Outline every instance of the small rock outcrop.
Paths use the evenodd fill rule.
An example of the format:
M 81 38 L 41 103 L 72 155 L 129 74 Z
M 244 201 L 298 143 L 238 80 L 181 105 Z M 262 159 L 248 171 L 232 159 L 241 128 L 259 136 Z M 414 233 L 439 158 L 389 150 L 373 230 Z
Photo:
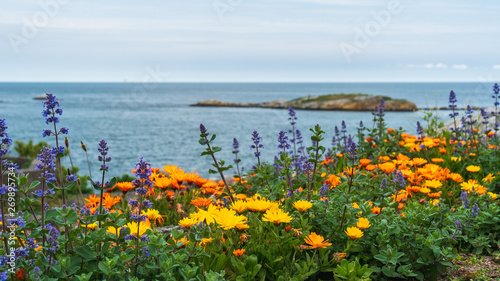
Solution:
M 373 111 L 375 106 L 377 106 L 382 98 L 385 100 L 385 111 L 412 111 L 417 109 L 416 105 L 412 102 L 400 99 L 394 99 L 384 96 L 374 96 L 363 94 L 331 94 L 333 95 L 312 96 L 289 100 L 282 99 L 268 102 L 258 103 L 229 103 L 216 100 L 210 100 L 202 101 L 190 106 L 228 107 L 246 107 L 269 108 L 285 108 L 292 107 L 295 109 L 318 110 L 335 110 L 339 111 L 343 110 L 348 111 Z

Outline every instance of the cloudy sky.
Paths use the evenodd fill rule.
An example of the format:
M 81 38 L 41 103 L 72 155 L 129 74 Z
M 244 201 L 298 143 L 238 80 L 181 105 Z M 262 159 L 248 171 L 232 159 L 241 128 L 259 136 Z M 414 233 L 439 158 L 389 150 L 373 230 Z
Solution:
M 160 73 L 164 82 L 202 82 L 275 81 L 292 82 L 459 81 L 500 80 L 500 2 L 496 0 L 473 1 L 407 0 L 153 0 L 146 1 L 117 0 L 2 0 L 0 4 L 0 81 L 142 81 L 152 69 Z

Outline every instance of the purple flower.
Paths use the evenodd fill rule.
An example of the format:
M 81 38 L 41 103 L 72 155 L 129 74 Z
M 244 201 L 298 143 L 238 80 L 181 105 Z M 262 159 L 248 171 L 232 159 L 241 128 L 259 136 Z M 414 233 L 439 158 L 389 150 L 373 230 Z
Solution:
M 278 148 L 284 150 L 280 152 L 280 154 L 286 151 L 286 150 L 291 148 L 290 144 L 288 142 L 288 137 L 286 136 L 286 132 L 282 131 L 280 131 L 278 138 L 278 143 L 279 141 Z
M 36 170 L 43 170 L 41 177 L 42 178 L 51 183 L 56 183 L 55 172 L 56 166 L 55 168 L 54 157 L 57 155 L 53 152 L 55 151 L 49 147 L 43 147 L 41 151 L 41 154 L 39 154 L 37 159 L 41 162 L 40 164 L 36 164 Z
M 462 203 L 465 208 L 469 208 L 469 205 L 470 201 L 468 199 L 468 193 L 466 191 L 462 191 L 462 192 L 460 196 L 460 197 L 462 201 Z
M 254 152 L 255 157 L 257 157 L 258 158 L 260 156 L 261 152 L 259 152 L 259 148 L 263 149 L 263 144 L 261 144 L 262 139 L 259 135 L 257 131 L 253 131 L 252 136 L 252 140 L 254 144 L 249 147 L 252 149 L 256 149 L 256 152 Z
M 139 204 L 137 200 L 131 199 L 130 198 L 129 203 L 130 205 L 134 207 L 137 207 Z
M 142 236 L 141 235 L 140 240 L 143 242 L 149 242 L 149 240 L 147 236 L 147 234 L 146 234 Z
M 239 149 L 239 143 L 237 139 L 235 138 L 233 138 L 233 153 L 235 154 L 239 153 L 238 147 Z
M 139 222 L 141 222 L 146 221 L 147 217 L 146 215 L 136 215 L 132 214 L 130 217 L 132 221 Z
M 125 241 L 130 240 L 135 240 L 135 235 L 133 234 L 127 234 L 129 235 L 125 235 L 124 238 Z
M 135 169 L 135 174 L 139 179 L 134 180 L 133 183 L 135 186 L 144 187 L 152 187 L 153 183 L 149 179 L 152 173 L 150 166 L 150 164 L 144 161 L 142 157 L 141 156 L 140 161 L 140 162 L 136 164 Z M 144 194 L 136 189 L 136 193 L 140 194 L 140 195 L 145 195 L 145 192 Z M 146 192 L 147 194 L 147 189 Z
M 8 149 L 6 147 L 10 145 L 12 145 L 12 141 L 9 137 L 7 132 L 5 131 L 9 128 L 6 125 L 5 119 L 0 119 L 0 139 L 1 137 L 0 144 L 0 157 L 1 157 L 7 154 Z M 4 145 L 5 147 L 5 148 L 3 147 Z M 0 163 L 0 164 L 4 164 L 2 163 Z
M 200 124 L 200 132 L 202 135 L 206 135 L 207 134 L 207 130 L 205 126 L 202 124 Z
M 457 100 L 456 95 L 453 90 L 452 92 L 451 90 L 449 97 L 449 108 L 456 108 L 456 104 Z
M 77 175 L 71 174 L 69 175 L 67 175 L 66 178 L 67 182 L 70 183 L 77 181 L 79 179 L 75 176 Z
M 472 215 L 473 217 L 477 217 L 479 214 L 480 209 L 477 204 L 478 203 L 475 203 L 472 209 Z
M 142 203 L 145 208 L 151 208 L 153 207 L 153 203 L 152 203 L 148 200 L 144 200 Z
M 62 134 L 68 134 L 69 130 L 67 127 L 63 127 L 58 131 Z
M 380 185 L 381 189 L 383 189 L 387 188 L 387 182 L 386 178 L 383 178 L 381 182 L 381 187 Z
M 347 140 L 347 147 L 348 157 L 352 160 L 358 159 L 357 158 L 357 146 L 356 144 L 352 139 L 350 135 Z
M 297 116 L 296 118 L 296 113 L 292 107 L 289 107 L 288 110 L 289 112 L 288 113 L 290 117 L 287 119 L 289 120 L 291 125 L 294 126 L 296 124 Z

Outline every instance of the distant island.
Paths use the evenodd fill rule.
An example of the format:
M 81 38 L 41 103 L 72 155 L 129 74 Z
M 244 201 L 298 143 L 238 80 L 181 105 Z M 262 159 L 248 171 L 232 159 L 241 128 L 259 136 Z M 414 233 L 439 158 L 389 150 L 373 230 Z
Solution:
M 403 99 L 395 99 L 385 96 L 376 95 L 376 96 L 358 93 L 352 94 L 343 94 L 333 94 L 317 96 L 311 96 L 288 100 L 282 99 L 268 102 L 258 103 L 232 103 L 213 100 L 206 100 L 190 105 L 193 106 L 220 107 L 245 107 L 268 108 L 274 108 L 281 109 L 291 107 L 295 109 L 315 110 L 360 111 L 373 111 L 375 106 L 379 105 L 382 98 L 385 100 L 385 111 L 413 111 L 418 109 L 414 103 Z

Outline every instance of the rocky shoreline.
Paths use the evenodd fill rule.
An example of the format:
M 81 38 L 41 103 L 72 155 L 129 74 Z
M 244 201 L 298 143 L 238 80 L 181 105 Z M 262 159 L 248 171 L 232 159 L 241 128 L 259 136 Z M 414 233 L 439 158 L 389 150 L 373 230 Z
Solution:
M 206 100 L 190 105 L 193 106 L 218 107 L 242 107 L 265 108 L 285 109 L 291 107 L 295 109 L 316 110 L 359 111 L 373 111 L 375 106 L 379 105 L 382 98 L 385 100 L 385 111 L 413 111 L 418 109 L 414 103 L 403 99 L 395 99 L 385 96 L 375 96 L 363 94 L 331 94 L 333 95 L 311 96 L 290 100 L 282 99 L 268 102 L 258 103 L 236 103 L 224 102 L 216 100 Z

